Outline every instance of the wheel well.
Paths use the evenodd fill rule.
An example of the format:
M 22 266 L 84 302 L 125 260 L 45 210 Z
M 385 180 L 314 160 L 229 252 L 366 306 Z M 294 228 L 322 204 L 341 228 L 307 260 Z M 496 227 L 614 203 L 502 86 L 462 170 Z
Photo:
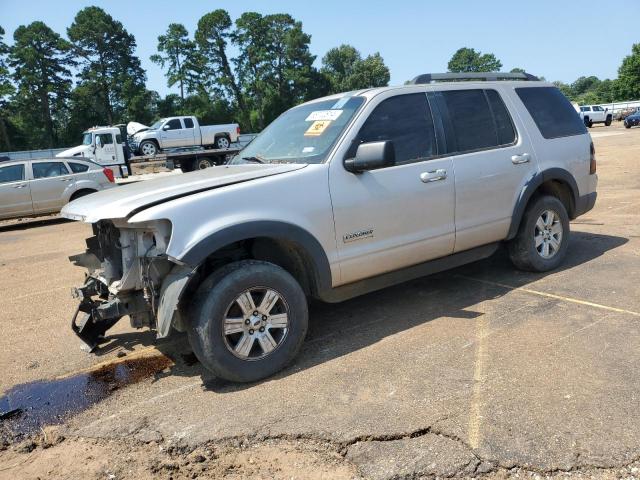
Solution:
M 69 201 L 72 201 L 79 197 L 93 193 L 97 192 L 97 190 L 93 189 L 86 188 L 78 190 L 72 194 Z
M 566 183 L 560 180 L 554 180 L 549 180 L 541 184 L 536 190 L 533 197 L 537 195 L 549 195 L 557 197 L 563 204 L 570 218 L 575 218 L 573 217 L 575 210 L 575 203 L 571 187 Z M 531 203 L 531 198 L 529 203 Z
M 266 261 L 279 266 L 292 275 L 301 286 L 306 295 L 311 296 L 315 295 L 318 290 L 316 278 L 315 266 L 311 258 L 300 244 L 286 239 L 265 237 L 257 237 L 234 242 L 219 249 L 208 256 L 200 265 L 197 273 L 189 283 L 181 303 L 187 304 L 189 298 L 197 289 L 200 284 L 214 271 L 229 263 L 242 260 L 250 259 Z

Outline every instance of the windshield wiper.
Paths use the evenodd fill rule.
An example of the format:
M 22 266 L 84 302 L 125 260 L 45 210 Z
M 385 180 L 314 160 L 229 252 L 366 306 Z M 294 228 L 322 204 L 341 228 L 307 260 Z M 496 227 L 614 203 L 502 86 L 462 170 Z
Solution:
M 264 160 L 261 159 L 255 156 L 250 156 L 252 157 L 242 157 L 242 160 L 244 160 L 248 162 L 251 162 L 263 164 L 265 163 Z

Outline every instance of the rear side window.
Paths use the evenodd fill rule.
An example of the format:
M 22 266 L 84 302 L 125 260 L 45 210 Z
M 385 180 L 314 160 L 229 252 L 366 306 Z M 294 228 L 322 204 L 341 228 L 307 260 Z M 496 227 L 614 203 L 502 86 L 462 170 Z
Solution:
M 184 118 L 184 122 L 185 128 L 194 128 L 194 123 L 192 119 L 190 118 Z
M 427 159 L 436 155 L 436 145 L 434 127 L 430 110 L 425 93 L 419 93 L 394 96 L 383 101 L 375 108 L 365 122 L 358 135 L 358 142 L 354 144 L 379 141 L 393 141 L 396 154 L 396 164 L 410 163 L 415 161 Z M 351 153 L 355 157 L 355 147 Z
M 543 137 L 549 139 L 583 134 L 586 133 L 586 127 L 571 104 L 561 92 L 556 87 L 533 87 L 529 88 L 516 88 L 516 92 L 529 112 Z
M 0 183 L 6 183 L 20 181 L 24 180 L 24 164 L 19 164 L 17 165 L 13 165 L 2 167 L 0 167 Z
M 34 179 L 54 177 L 65 175 L 69 173 L 65 165 L 61 162 L 40 162 L 38 163 L 33 163 L 32 166 Z
M 89 169 L 88 165 L 81 164 L 77 163 L 69 162 L 69 166 L 71 169 L 73 173 L 80 173 L 85 172 Z
M 452 125 L 455 145 L 449 147 L 452 153 L 461 153 L 492 148 L 513 143 L 515 139 L 515 131 L 509 114 L 499 94 L 494 90 L 472 89 L 474 90 L 451 90 L 442 92 Z
M 493 90 L 485 90 L 490 107 L 492 111 L 496 129 L 498 145 L 506 145 L 514 143 L 516 139 L 516 133 L 509 113 L 502 99 L 497 91 Z

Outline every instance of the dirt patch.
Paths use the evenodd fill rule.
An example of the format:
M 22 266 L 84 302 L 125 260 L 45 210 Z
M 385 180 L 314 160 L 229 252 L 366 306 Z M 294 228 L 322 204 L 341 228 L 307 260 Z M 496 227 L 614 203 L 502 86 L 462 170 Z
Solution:
M 191 451 L 183 451 L 179 448 L 153 442 L 142 444 L 123 441 L 102 441 L 78 438 L 51 445 L 43 443 L 43 436 L 39 437 L 0 453 L 0 480 L 29 479 L 43 478 L 52 479 L 110 479 L 133 478 L 144 480 L 160 478 L 178 480 L 195 478 L 216 479 L 287 479 L 334 480 L 361 478 L 353 466 L 321 444 L 300 443 L 284 441 L 270 441 L 255 445 L 203 446 Z

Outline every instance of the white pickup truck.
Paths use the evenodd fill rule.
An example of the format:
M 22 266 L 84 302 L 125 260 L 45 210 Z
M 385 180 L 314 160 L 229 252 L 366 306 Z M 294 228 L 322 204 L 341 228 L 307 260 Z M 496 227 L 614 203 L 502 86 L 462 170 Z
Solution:
M 208 126 L 200 126 L 196 116 L 181 116 L 175 117 L 162 118 L 149 127 L 144 127 L 136 132 L 133 136 L 133 141 L 131 146 L 135 152 L 147 156 L 155 155 L 164 149 L 197 146 L 208 148 L 224 149 L 229 148 L 231 143 L 237 142 L 240 131 L 238 124 L 231 124 Z
M 612 122 L 612 114 L 609 110 L 598 105 L 594 105 L 592 106 L 580 106 L 579 116 L 583 119 L 584 124 L 590 129 L 594 123 L 603 123 L 607 126 L 610 126 Z

